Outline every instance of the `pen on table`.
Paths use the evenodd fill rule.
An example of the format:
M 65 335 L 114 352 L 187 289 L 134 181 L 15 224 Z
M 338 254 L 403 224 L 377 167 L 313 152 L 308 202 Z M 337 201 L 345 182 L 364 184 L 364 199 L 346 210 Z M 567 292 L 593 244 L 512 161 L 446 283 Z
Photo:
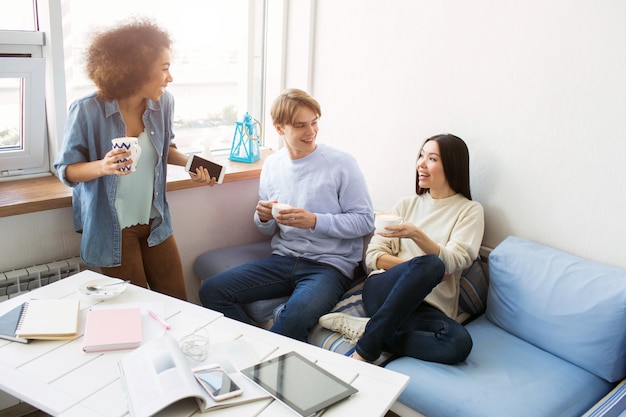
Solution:
M 158 322 L 161 326 L 167 330 L 169 330 L 171 327 L 167 322 L 160 317 L 154 312 L 150 310 L 148 310 L 149 315 Z

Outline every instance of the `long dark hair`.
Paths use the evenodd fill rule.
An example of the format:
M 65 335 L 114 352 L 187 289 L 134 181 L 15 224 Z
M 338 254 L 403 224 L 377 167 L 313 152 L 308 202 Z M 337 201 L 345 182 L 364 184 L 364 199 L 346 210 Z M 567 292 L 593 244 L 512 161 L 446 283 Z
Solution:
M 441 160 L 446 178 L 450 186 L 454 191 L 463 195 L 468 199 L 472 200 L 470 189 L 469 160 L 469 151 L 465 142 L 460 138 L 451 134 L 439 134 L 425 140 L 420 149 L 420 153 L 426 143 L 432 140 L 437 142 L 439 146 Z M 416 193 L 420 195 L 430 190 L 419 187 L 419 176 L 416 168 Z

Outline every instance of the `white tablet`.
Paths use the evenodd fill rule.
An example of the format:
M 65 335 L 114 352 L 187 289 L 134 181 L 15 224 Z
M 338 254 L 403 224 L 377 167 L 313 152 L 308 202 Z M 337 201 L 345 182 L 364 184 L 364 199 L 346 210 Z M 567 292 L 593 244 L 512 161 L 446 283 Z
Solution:
M 246 376 L 266 390 L 275 398 L 305 417 L 314 416 L 323 409 L 350 396 L 358 391 L 357 389 L 295 352 L 288 353 L 265 361 L 240 371 Z

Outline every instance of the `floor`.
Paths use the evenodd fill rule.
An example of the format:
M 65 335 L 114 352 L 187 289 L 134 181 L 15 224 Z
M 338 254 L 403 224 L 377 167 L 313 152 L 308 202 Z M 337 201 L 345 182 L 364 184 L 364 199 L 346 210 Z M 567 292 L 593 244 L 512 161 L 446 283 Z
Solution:
M 49 417 L 51 416 L 33 407 L 26 403 L 21 403 L 10 408 L 0 410 L 0 417 Z

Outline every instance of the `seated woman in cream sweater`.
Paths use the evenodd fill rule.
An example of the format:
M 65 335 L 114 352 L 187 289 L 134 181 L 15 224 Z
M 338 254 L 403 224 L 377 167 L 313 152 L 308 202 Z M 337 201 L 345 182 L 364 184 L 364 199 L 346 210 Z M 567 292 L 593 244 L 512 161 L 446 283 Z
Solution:
M 392 213 L 402 217 L 404 222 L 396 226 L 390 226 L 373 237 L 367 249 L 366 263 L 373 271 L 365 282 L 363 290 L 363 304 L 369 318 L 360 318 L 340 313 L 332 313 L 319 318 L 322 326 L 342 333 L 357 343 L 352 358 L 373 362 L 384 351 L 429 361 L 451 364 L 463 361 L 471 352 L 472 338 L 462 325 L 454 320 L 457 315 L 461 272 L 477 258 L 484 231 L 484 215 L 482 206 L 471 199 L 469 173 L 469 153 L 465 142 L 454 135 L 444 134 L 427 139 L 420 150 L 416 168 L 416 195 L 401 198 L 392 209 Z

